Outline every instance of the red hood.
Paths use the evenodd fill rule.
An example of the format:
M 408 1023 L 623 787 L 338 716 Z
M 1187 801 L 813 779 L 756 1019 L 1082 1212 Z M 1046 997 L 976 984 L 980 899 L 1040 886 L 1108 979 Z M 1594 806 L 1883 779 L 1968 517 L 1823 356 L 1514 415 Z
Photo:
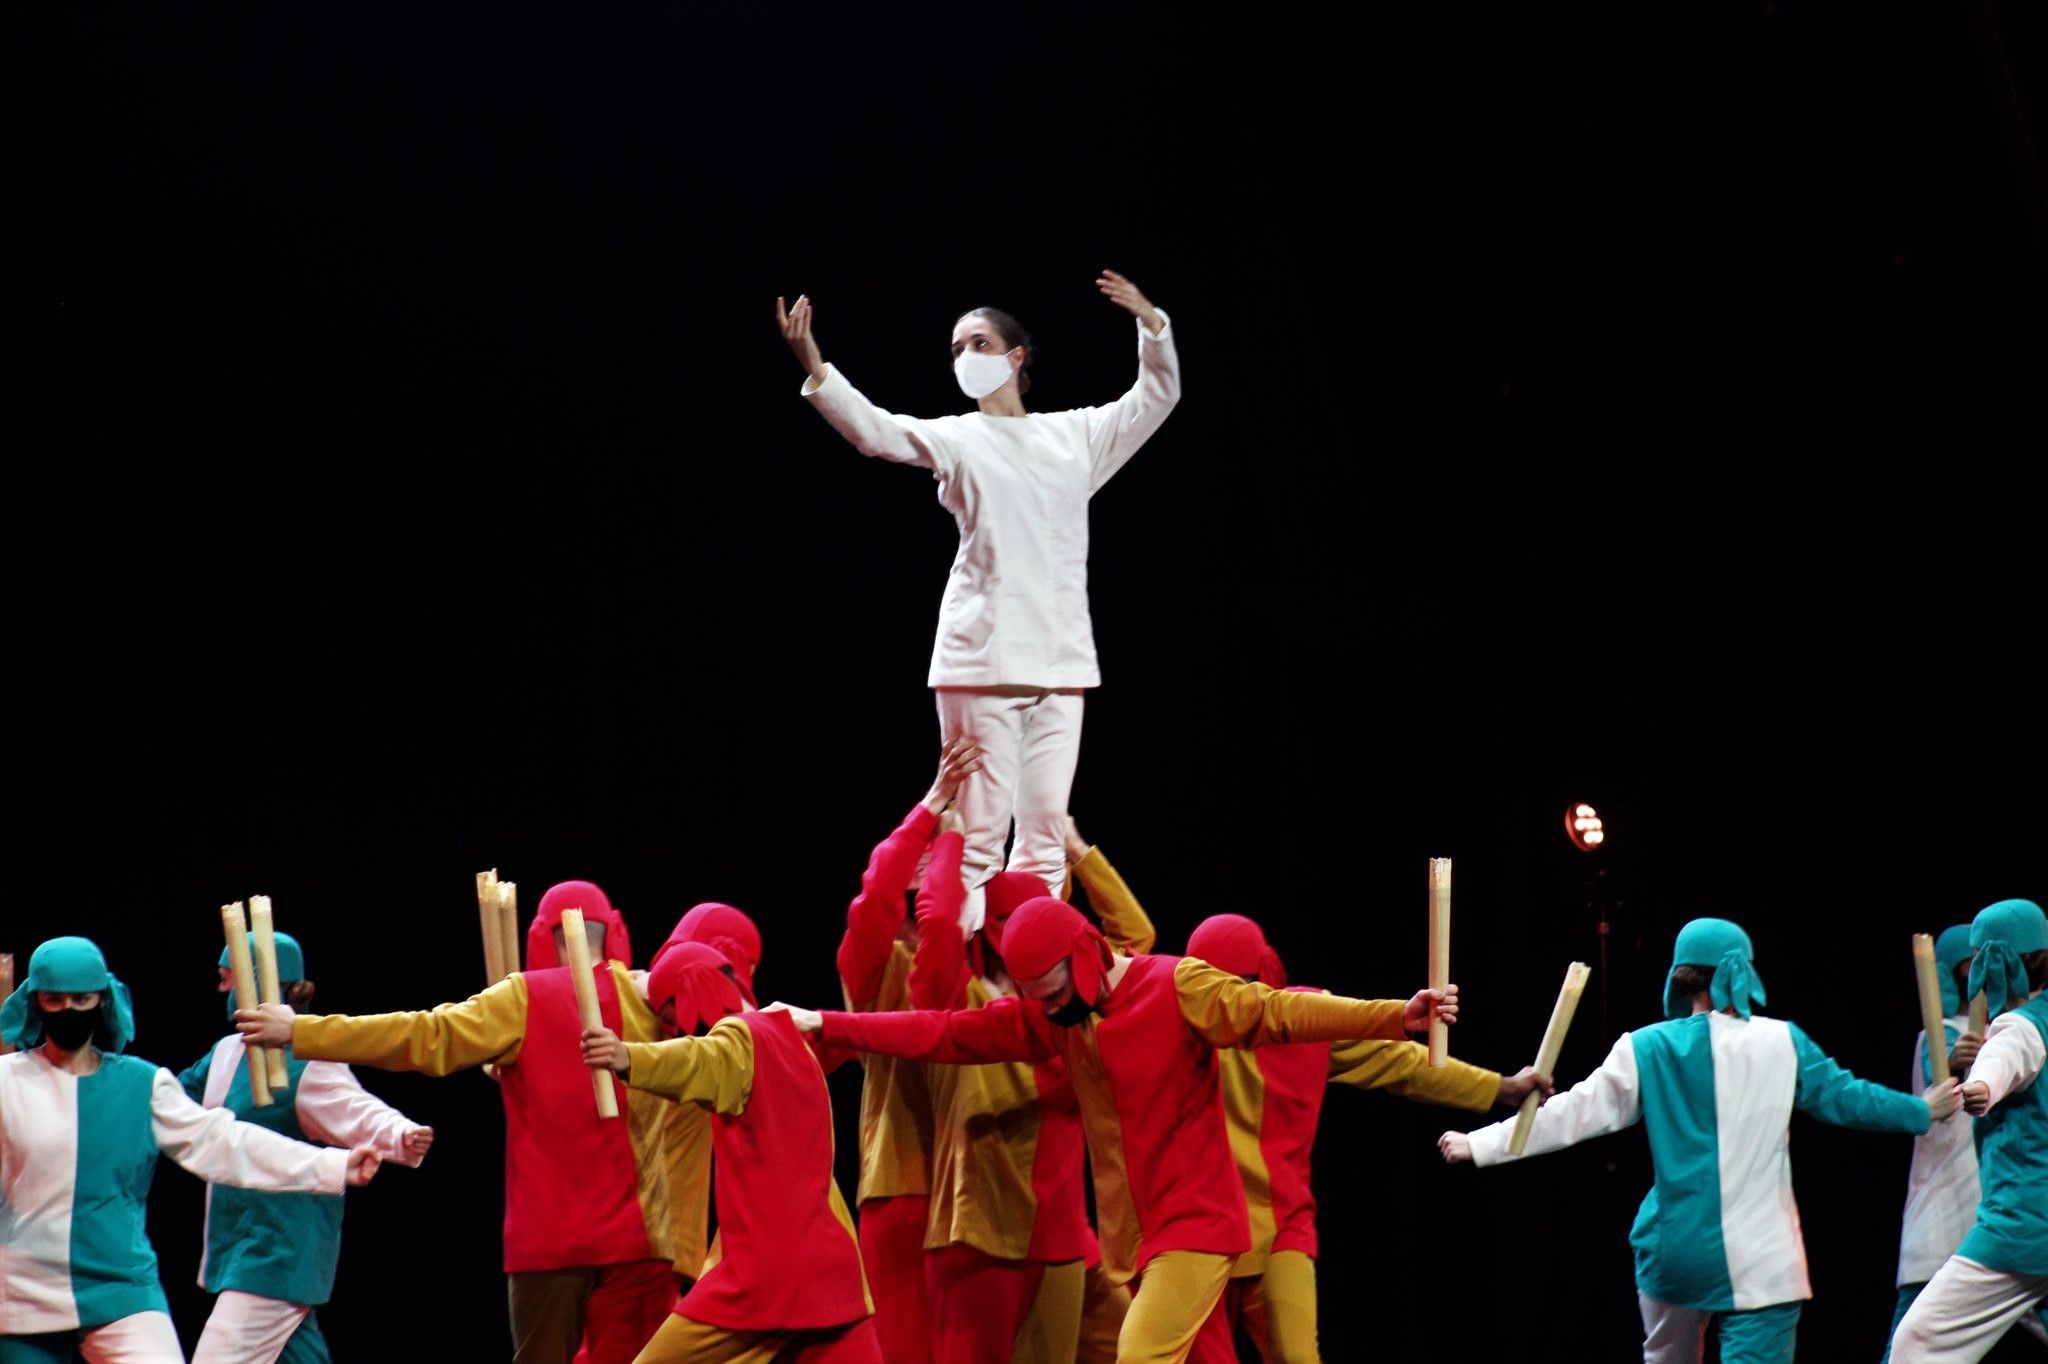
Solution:
M 580 909 L 586 922 L 604 924 L 604 956 L 627 966 L 631 966 L 631 947 L 623 917 L 612 906 L 606 893 L 594 883 L 580 880 L 562 882 L 550 888 L 543 896 L 528 931 L 526 969 L 539 969 L 561 965 L 552 931 L 560 926 L 562 910 Z

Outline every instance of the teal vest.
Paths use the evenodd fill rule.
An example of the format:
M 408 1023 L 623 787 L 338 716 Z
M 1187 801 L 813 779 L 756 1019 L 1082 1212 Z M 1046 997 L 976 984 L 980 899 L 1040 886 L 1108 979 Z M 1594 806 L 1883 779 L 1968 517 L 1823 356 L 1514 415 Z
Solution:
M 204 1287 L 210 1292 L 237 1291 L 309 1306 L 324 1304 L 331 1295 L 339 1255 L 344 1199 L 341 1195 L 259 1192 L 216 1183 L 210 1187 Z M 272 1090 L 273 1104 L 259 1108 L 251 1102 L 247 1063 L 239 1066 L 222 1104 L 238 1118 L 299 1142 L 309 1140 L 299 1122 L 296 1107 L 297 1089 L 307 1064 L 286 1051 L 289 1086 Z M 204 1093 L 211 1054 L 179 1078 L 196 1097 Z
M 1991 1113 L 1975 1121 L 1982 1192 L 1976 1223 L 1957 1253 L 1995 1271 L 2032 1276 L 2048 1275 L 2048 1069 L 2026 1088 L 2007 1096 Z M 2040 1032 L 2044 1045 L 2048 1045 L 2048 994 L 2038 994 L 2015 1012 Z
M 70 1247 L 71 1273 L 81 1328 L 90 1329 L 142 1311 L 169 1312 L 159 1281 L 157 1261 L 145 1230 L 146 1202 L 158 1159 L 151 1105 L 152 1089 L 159 1066 L 127 1055 L 103 1053 L 97 1071 L 78 1078 L 78 1148 Z

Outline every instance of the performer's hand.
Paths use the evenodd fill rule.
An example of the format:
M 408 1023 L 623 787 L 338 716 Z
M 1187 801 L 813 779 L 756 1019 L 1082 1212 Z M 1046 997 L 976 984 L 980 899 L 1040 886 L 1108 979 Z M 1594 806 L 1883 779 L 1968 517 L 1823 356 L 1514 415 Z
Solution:
M 790 1005 L 781 1001 L 776 1001 L 762 1009 L 762 1013 L 787 1013 L 800 1032 L 808 1034 L 817 1033 L 822 1030 L 822 1016 L 816 1011 Z
M 346 1170 L 346 1183 L 352 1187 L 361 1187 L 368 1184 L 382 1164 L 382 1155 L 372 1146 L 359 1146 L 349 1152 Z
M 627 1073 L 630 1063 L 625 1047 L 619 1037 L 608 1029 L 600 1026 L 584 1028 L 581 1040 L 581 1050 L 585 1064 L 592 1069 L 609 1069 L 621 1074 Z
M 937 776 L 922 803 L 935 814 L 942 813 L 955 798 L 966 777 L 981 769 L 981 751 L 972 740 L 964 736 L 959 736 L 946 743 L 942 749 Z
M 1077 863 L 1085 857 L 1092 846 L 1080 833 L 1073 817 L 1069 814 L 1066 818 L 1064 839 L 1065 857 L 1070 864 Z
M 1927 1088 L 1922 1095 L 1928 1105 L 1932 1121 L 1939 1122 L 1951 1117 L 1957 1110 L 1961 1101 L 1958 1081 L 1953 1077 L 1945 1081 Z
M 1099 291 L 1113 302 L 1141 320 L 1155 336 L 1163 330 L 1164 322 L 1154 307 L 1137 286 L 1115 271 L 1105 269 L 1096 281 Z
M 1427 1032 L 1433 1017 L 1440 1018 L 1447 1024 L 1455 1024 L 1458 1011 L 1458 987 L 1451 983 L 1441 991 L 1426 989 L 1417 993 L 1408 1003 L 1404 1012 L 1404 1029 L 1411 1033 Z
M 1453 1165 L 1472 1162 L 1472 1155 L 1469 1136 L 1465 1133 L 1453 1132 L 1444 1132 L 1439 1139 L 1438 1146 L 1440 1154 L 1446 1163 Z
M 1511 1076 L 1503 1075 L 1497 1088 L 1496 1103 L 1510 1107 L 1518 1107 L 1531 1091 L 1541 1094 L 1541 1100 L 1546 1100 L 1554 1094 L 1554 1082 L 1551 1076 L 1538 1074 L 1534 1066 L 1525 1066 L 1522 1070 Z
M 434 1129 L 428 1125 L 414 1129 L 405 1136 L 403 1143 L 407 1155 L 416 1161 L 426 1156 L 434 1140 Z
M 776 315 L 783 337 L 815 383 L 823 383 L 825 378 L 824 363 L 812 331 L 812 310 L 808 297 L 800 295 L 793 308 L 785 308 L 783 297 L 776 298 Z
M 1990 1106 L 1990 1093 L 1988 1083 L 1980 1081 L 1961 1085 L 1959 1092 L 1959 1099 L 1964 1110 L 1973 1117 L 1981 1117 L 1988 1113 Z
M 965 828 L 964 818 L 957 805 L 949 805 L 941 812 L 938 823 L 938 832 L 942 834 L 953 833 L 964 834 Z
M 1974 1033 L 1965 1033 L 1958 1038 L 1949 1055 L 1949 1070 L 1953 1076 L 1962 1076 L 1967 1074 L 1980 1050 L 1984 1040 L 1982 1036 Z
M 246 1044 L 277 1047 L 288 1046 L 291 1042 L 296 1013 L 291 1007 L 283 1004 L 266 1003 L 253 1010 L 238 1010 L 235 1015 L 235 1024 Z

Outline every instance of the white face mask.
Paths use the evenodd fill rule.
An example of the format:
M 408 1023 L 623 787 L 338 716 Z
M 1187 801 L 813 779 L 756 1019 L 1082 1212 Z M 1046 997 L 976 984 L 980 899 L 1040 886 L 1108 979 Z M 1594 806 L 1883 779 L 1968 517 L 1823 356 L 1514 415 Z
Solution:
M 963 351 L 956 358 L 953 366 L 959 387 L 966 396 L 978 401 L 998 391 L 1012 376 L 1013 372 L 1007 354 L 992 354 Z

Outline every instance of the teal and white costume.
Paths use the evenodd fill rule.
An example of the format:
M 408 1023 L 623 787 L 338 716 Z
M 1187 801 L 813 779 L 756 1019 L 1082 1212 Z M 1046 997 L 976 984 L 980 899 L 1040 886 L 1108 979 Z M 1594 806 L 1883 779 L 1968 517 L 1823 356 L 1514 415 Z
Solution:
M 1687 924 L 1675 944 L 1674 965 L 1713 966 L 1712 1011 L 1695 1013 L 1666 980 L 1666 1022 L 1623 1035 L 1595 1073 L 1538 1109 L 1524 1154 L 1542 1155 L 1643 1121 L 1648 1132 L 1656 1178 L 1631 1231 L 1648 1364 L 1697 1364 L 1709 1320 L 1718 1315 L 1724 1364 L 1780 1364 L 1791 1359 L 1800 1306 L 1811 1294 L 1790 1173 L 1787 1127 L 1794 1108 L 1832 1124 L 1883 1132 L 1921 1133 L 1931 1124 L 1925 1100 L 1858 1079 L 1832 1061 L 1794 1024 L 1750 1013 L 1765 998 L 1746 934 L 1727 920 L 1704 919 Z M 1479 1167 L 1506 1163 L 1511 1120 L 1470 1133 L 1471 1154 Z
M 183 1361 L 145 1229 L 146 1199 L 160 1153 L 204 1179 L 244 1187 L 337 1194 L 344 1188 L 349 1153 L 293 1141 L 192 1102 L 170 1071 L 120 1053 L 133 1034 L 127 988 L 111 976 L 97 947 L 82 937 L 45 942 L 32 957 L 28 977 L 0 1012 L 0 1036 L 22 1050 L 0 1057 L 0 1364 L 62 1364 L 77 1347 L 89 1361 Z M 101 1050 L 96 1071 L 81 1075 L 59 1065 L 41 1046 L 44 1025 L 33 995 L 42 991 L 101 992 L 112 1044 Z
M 1978 1160 L 1970 1123 L 1960 1119 L 1937 1124 L 1915 1140 L 1902 1225 L 1896 1283 L 1898 1293 L 1892 1325 L 1893 1333 L 1920 1291 L 1954 1252 L 1974 1224 L 1979 1196 Z M 1955 979 L 1956 968 L 1971 957 L 1969 923 L 1948 927 L 1936 940 L 1935 953 L 1944 1011 L 1944 1055 L 1967 1030 L 1968 1018 Z M 1917 1092 L 1933 1082 L 1924 1029 L 1916 1037 L 1910 1085 Z
M 329 1364 L 331 1357 L 312 1309 L 329 1301 L 339 1254 L 343 1199 L 319 1193 L 266 1193 L 209 1184 L 205 1241 L 199 1283 L 219 1297 L 194 1353 L 194 1364 Z M 272 1090 L 273 1104 L 258 1108 L 252 1103 L 243 1040 L 236 1032 L 178 1077 L 186 1093 L 209 1109 L 227 1109 L 243 1120 L 297 1140 L 344 1148 L 372 1145 L 387 1161 L 416 1166 L 404 1140 L 419 1126 L 365 1091 L 346 1064 L 302 1061 L 287 1053 L 288 1087 Z M 305 979 L 303 952 L 289 934 L 277 933 L 280 981 L 289 984 Z
M 2009 899 L 1986 908 L 1972 924 L 1971 994 L 1983 990 L 1993 1019 L 1968 1081 L 1987 1086 L 1990 1109 L 1976 1127 L 1982 1193 L 1975 1225 L 1908 1310 L 1893 1340 L 1893 1364 L 1975 1364 L 2012 1326 L 2038 1310 L 2048 1290 L 2048 1085 L 2041 1078 L 2048 1055 L 2048 996 L 2030 993 L 2030 982 L 2020 957 L 2048 949 L 2048 919 L 2034 902 Z

